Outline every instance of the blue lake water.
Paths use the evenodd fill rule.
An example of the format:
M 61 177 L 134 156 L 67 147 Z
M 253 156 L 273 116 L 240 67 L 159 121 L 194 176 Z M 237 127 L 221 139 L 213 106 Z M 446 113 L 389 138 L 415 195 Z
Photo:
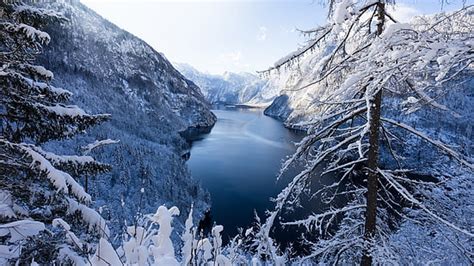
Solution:
M 264 115 L 261 109 L 227 109 L 223 110 L 213 110 L 218 119 L 210 134 L 202 135 L 193 141 L 190 158 L 188 164 L 194 178 L 201 181 L 203 187 L 210 192 L 212 204 L 211 213 L 213 221 L 224 226 L 226 236 L 234 236 L 237 232 L 237 227 L 247 228 L 253 221 L 255 209 L 262 217 L 265 210 L 274 208 L 270 198 L 276 196 L 286 184 L 288 178 L 294 174 L 290 172 L 281 181 L 277 182 L 276 178 L 283 160 L 294 152 L 295 148 L 294 143 L 301 139 L 301 134 L 285 128 L 281 122 Z

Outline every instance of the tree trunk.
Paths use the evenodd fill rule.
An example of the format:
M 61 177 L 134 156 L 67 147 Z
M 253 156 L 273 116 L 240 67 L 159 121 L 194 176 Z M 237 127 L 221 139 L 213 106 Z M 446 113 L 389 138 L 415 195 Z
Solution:
M 364 250 L 361 265 L 372 265 L 372 253 L 374 245 L 374 240 L 376 229 L 377 193 L 378 195 L 378 175 L 377 171 L 378 165 L 380 117 L 381 115 L 382 90 L 380 89 L 375 95 L 373 99 L 370 102 L 369 113 L 370 111 L 369 132 L 369 139 L 368 164 L 367 189 L 366 202 L 367 200 L 365 227 L 364 238 Z M 380 36 L 383 31 L 385 16 L 385 4 L 380 1 L 377 5 L 378 16 L 377 35 Z
M 85 192 L 88 193 L 88 178 L 86 174 L 85 177 L 85 185 L 84 183 Z

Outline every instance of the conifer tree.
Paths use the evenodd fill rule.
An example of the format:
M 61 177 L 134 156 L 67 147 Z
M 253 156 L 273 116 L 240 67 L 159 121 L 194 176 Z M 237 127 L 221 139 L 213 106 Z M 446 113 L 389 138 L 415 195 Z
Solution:
M 17 262 L 24 264 L 35 262 L 45 264 L 71 262 L 82 265 L 95 250 L 96 237 L 109 235 L 104 219 L 90 207 L 91 197 L 75 179 L 81 176 L 95 174 L 109 170 L 110 166 L 95 161 L 91 156 L 59 155 L 43 150 L 40 146 L 48 141 L 68 139 L 108 119 L 108 115 L 90 115 L 77 106 L 68 104 L 72 95 L 68 90 L 52 86 L 53 73 L 41 66 L 35 64 L 35 58 L 50 41 L 50 36 L 39 29 L 47 23 L 67 23 L 66 19 L 59 13 L 27 5 L 2 1 L 0 5 L 0 255 L 0 264 Z

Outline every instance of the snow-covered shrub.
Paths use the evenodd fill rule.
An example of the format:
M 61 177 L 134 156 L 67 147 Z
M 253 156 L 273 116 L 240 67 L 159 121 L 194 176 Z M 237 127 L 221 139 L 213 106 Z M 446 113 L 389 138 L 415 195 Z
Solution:
M 177 207 L 166 208 L 165 206 L 160 206 L 157 210 L 155 214 L 144 216 L 137 225 L 127 227 L 127 235 L 119 247 L 115 251 L 107 240 L 101 239 L 96 252 L 90 259 L 93 265 L 114 265 L 118 264 L 129 265 L 140 265 L 140 266 L 151 265 L 219 265 L 223 266 L 255 263 L 253 264 L 258 265 L 264 261 L 257 254 L 254 259 L 250 254 L 241 248 L 242 239 L 235 238 L 228 246 L 222 246 L 221 232 L 223 231 L 223 226 L 219 225 L 215 225 L 212 229 L 210 235 L 206 237 L 199 233 L 197 227 L 193 225 L 193 221 L 192 208 L 185 224 L 185 229 L 181 237 L 182 243 L 173 242 L 171 236 L 174 228 L 172 222 L 174 217 L 178 216 L 180 212 Z M 181 248 L 179 254 L 175 250 L 179 245 Z M 277 263 L 274 265 L 283 265 L 283 263 Z

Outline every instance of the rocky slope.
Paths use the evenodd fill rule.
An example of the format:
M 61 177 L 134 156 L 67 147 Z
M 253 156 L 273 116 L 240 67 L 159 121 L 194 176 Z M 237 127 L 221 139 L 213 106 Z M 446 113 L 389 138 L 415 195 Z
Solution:
M 108 113 L 112 115 L 111 121 L 78 139 L 72 140 L 67 147 L 48 142 L 49 147 L 59 152 L 67 153 L 71 149 L 97 139 L 111 138 L 120 140 L 120 143 L 103 149 L 94 154 L 97 158 L 114 165 L 112 172 L 89 181 L 89 189 L 98 206 L 104 206 L 104 216 L 112 221 L 112 228 L 118 229 L 125 222 L 131 224 L 137 212 L 145 213 L 154 212 L 160 204 L 175 205 L 186 212 L 193 201 L 198 213 L 208 207 L 208 195 L 190 175 L 182 155 L 189 148 L 187 143 L 179 133 L 191 129 L 207 130 L 214 125 L 216 118 L 210 111 L 210 106 L 196 85 L 182 76 L 165 57 L 156 51 L 143 41 L 109 22 L 78 1 L 67 1 L 62 3 L 41 4 L 50 8 L 61 11 L 69 20 L 60 27 L 51 25 L 43 29 L 51 35 L 51 42 L 38 62 L 55 73 L 54 85 L 66 88 L 74 93 L 73 101 L 90 113 Z

